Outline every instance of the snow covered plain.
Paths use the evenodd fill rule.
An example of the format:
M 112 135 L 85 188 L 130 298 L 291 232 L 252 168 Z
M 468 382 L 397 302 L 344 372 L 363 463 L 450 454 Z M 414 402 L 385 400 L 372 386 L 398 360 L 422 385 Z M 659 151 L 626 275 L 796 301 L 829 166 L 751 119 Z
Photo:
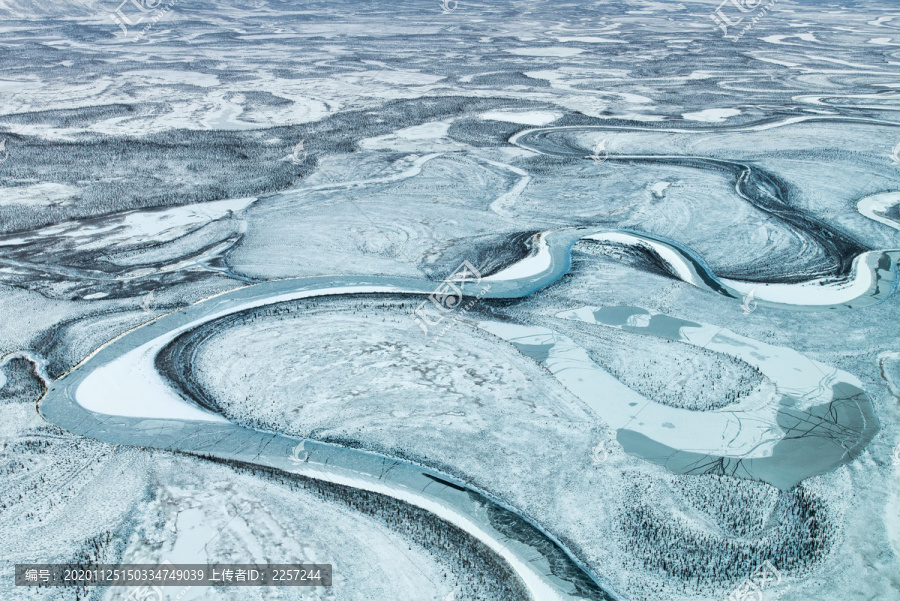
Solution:
M 765 10 L 728 2 L 718 9 L 752 27 L 735 42 L 709 17 L 720 3 L 629 0 L 611 5 L 329 2 L 303 6 L 272 0 L 177 3 L 164 13 L 149 8 L 145 21 L 125 33 L 110 17 L 116 3 L 0 1 L 0 287 L 0 558 L 4 561 L 314 561 L 335 563 L 335 585 L 327 590 L 192 590 L 178 598 L 488 599 L 601 598 L 722 601 L 767 560 L 780 571 L 764 597 L 791 600 L 900 599 L 900 466 L 893 461 L 900 438 L 897 283 L 900 170 L 900 18 L 889 1 L 823 3 L 781 0 Z M 297 474 L 211 442 L 206 457 L 174 453 L 178 427 L 211 432 L 234 425 L 329 443 L 331 448 L 446 476 L 459 494 L 497 503 L 468 520 L 409 491 L 349 471 L 337 485 L 311 466 Z M 309 275 L 408 284 L 378 293 L 335 289 L 327 296 L 297 300 L 264 291 Z M 816 414 L 819 448 L 802 414 L 835 399 L 834 381 L 852 384 L 861 422 L 838 410 Z M 118 590 L 25 591 L 3 578 L 0 598 L 116 599 Z M 533 547 L 505 548 L 511 516 L 524 518 L 547 536 Z M 526 551 L 582 587 L 554 589 L 554 575 L 517 564 Z M 465 259 L 485 276 L 478 287 L 444 282 Z M 773 461 L 792 478 L 753 477 L 740 460 Z M 63 400 L 84 403 L 98 429 L 65 420 Z M 659 457 L 635 449 L 630 431 L 668 447 Z M 454 284 L 473 297 L 482 285 L 491 290 L 453 310 Z M 705 452 L 694 466 L 673 461 L 673 449 Z M 144 336 L 152 344 L 144 354 L 112 356 Z M 255 297 L 253 306 L 225 307 L 229 293 Z

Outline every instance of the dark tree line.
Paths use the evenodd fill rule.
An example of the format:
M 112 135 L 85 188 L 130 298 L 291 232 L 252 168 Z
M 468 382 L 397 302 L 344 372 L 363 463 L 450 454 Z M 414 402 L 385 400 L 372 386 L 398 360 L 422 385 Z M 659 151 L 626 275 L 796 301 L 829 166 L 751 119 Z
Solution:
M 408 541 L 407 546 L 412 549 L 413 540 L 450 568 L 443 575 L 451 588 L 457 588 L 455 600 L 518 601 L 529 598 L 528 593 L 511 568 L 495 553 L 482 543 L 457 527 L 436 517 L 424 510 L 388 496 L 287 473 L 276 469 L 200 455 L 214 462 L 229 465 L 241 472 L 248 473 L 276 482 L 292 490 L 302 490 L 316 495 L 326 501 L 342 505 L 354 511 L 376 519 Z

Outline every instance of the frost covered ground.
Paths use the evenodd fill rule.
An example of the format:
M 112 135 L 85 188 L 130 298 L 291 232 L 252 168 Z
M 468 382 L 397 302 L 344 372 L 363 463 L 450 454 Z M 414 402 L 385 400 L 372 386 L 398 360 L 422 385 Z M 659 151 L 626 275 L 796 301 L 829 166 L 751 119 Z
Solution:
M 608 3 L 228 0 L 187 2 L 0 1 L 0 554 L 2 599 L 125 599 L 129 589 L 24 589 L 9 578 L 15 562 L 333 563 L 336 581 L 329 589 L 166 589 L 168 599 L 603 599 L 666 601 L 900 599 L 900 364 L 897 290 L 900 273 L 900 13 L 891 1 L 622 1 Z M 312 441 L 445 475 L 495 528 L 481 531 L 415 494 L 338 484 L 317 472 L 291 473 L 234 453 L 223 438 L 200 453 L 152 439 L 196 418 Z M 46 418 L 65 401 L 79 402 L 117 428 L 94 435 Z M 528 548 L 494 534 L 516 530 L 510 515 L 524 519 L 547 537 Z M 94 351 L 139 340 L 154 352 L 110 360 Z M 553 575 L 537 580 L 510 557 L 551 564 Z M 476 270 L 477 286 L 459 281 L 460 266 Z M 760 584 L 761 568 L 778 576 Z

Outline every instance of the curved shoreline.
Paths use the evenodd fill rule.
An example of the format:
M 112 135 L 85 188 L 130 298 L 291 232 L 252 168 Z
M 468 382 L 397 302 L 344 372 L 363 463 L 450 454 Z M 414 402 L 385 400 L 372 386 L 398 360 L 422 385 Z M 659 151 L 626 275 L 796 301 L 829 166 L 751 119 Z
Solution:
M 747 282 L 719 277 L 699 254 L 688 247 L 660 236 L 620 229 L 573 227 L 542 232 L 534 236 L 534 253 L 484 279 L 492 284 L 502 284 L 511 281 L 526 283 L 536 286 L 550 284 L 570 270 L 572 249 L 577 242 L 582 241 L 623 245 L 652 251 L 678 279 L 699 288 L 733 299 L 742 299 L 784 309 L 801 310 L 812 310 L 865 307 L 885 301 L 900 289 L 900 250 L 868 251 L 853 258 L 848 275 L 842 278 L 821 278 L 791 284 Z
M 178 336 L 240 311 L 308 297 L 359 293 L 427 295 L 434 292 L 434 281 L 394 277 L 336 276 L 269 281 L 223 293 L 162 316 L 109 341 L 49 386 L 37 409 L 47 420 L 72 432 L 106 442 L 180 451 L 274 468 L 383 494 L 408 502 L 454 524 L 487 545 L 508 563 L 536 600 L 615 599 L 610 587 L 577 560 L 557 539 L 503 503 L 437 471 L 378 454 L 241 427 L 178 393 L 156 368 L 158 354 Z M 806 309 L 865 306 L 885 300 L 900 287 L 900 250 L 868 251 L 841 233 L 787 206 L 776 183 L 765 173 L 742 163 L 700 157 L 620 156 L 628 160 L 667 160 L 727 169 L 735 173 L 737 193 L 762 210 L 798 227 L 821 224 L 822 232 L 809 234 L 838 257 L 840 281 L 813 280 L 799 283 L 761 283 L 719 278 L 699 255 L 685 246 L 658 236 L 616 229 L 571 227 L 535 233 L 534 253 L 482 279 L 492 287 L 478 298 L 519 299 L 555 282 L 570 270 L 573 246 L 580 240 L 633 246 L 655 253 L 680 280 L 730 298 L 755 298 L 777 306 Z M 708 468 L 707 458 L 658 443 L 619 439 L 630 445 L 655 443 L 669 460 L 660 463 L 676 473 L 691 473 Z M 570 128 L 542 128 L 519 133 L 509 141 L 524 148 L 532 137 L 542 141 L 555 130 L 637 130 L 632 128 L 574 126 Z M 484 507 L 491 507 L 521 527 L 513 537 L 493 525 Z M 773 462 L 809 457 L 808 449 L 790 448 Z M 472 282 L 457 282 L 461 296 L 476 297 Z M 560 156 L 582 157 L 585 150 L 567 146 Z M 727 471 L 739 477 L 755 478 L 754 470 L 736 469 Z M 768 129 L 788 122 L 756 124 L 747 129 Z M 768 190 L 766 195 L 754 196 L 751 187 Z M 850 258 L 840 248 L 861 250 Z M 867 420 L 864 434 L 870 434 L 873 422 Z M 853 449 L 861 452 L 866 439 Z M 674 452 L 684 454 L 674 463 Z
M 346 276 L 280 280 L 233 290 L 160 317 L 107 343 L 51 385 L 38 409 L 50 421 L 72 432 L 108 442 L 199 453 L 283 469 L 291 456 L 287 449 L 299 439 L 259 432 L 231 424 L 222 417 L 182 398 L 155 369 L 155 360 L 161 350 L 178 336 L 204 324 L 247 309 L 314 296 L 360 293 L 429 294 L 435 285 L 432 281 L 381 277 L 366 278 Z M 317 451 L 308 451 L 314 468 L 304 466 L 312 477 L 350 477 L 360 479 L 358 485 L 406 499 L 418 506 L 447 513 L 444 517 L 497 550 L 501 535 L 485 523 L 471 523 L 471 498 L 502 505 L 438 472 L 366 452 L 307 441 Z M 580 228 L 565 228 L 539 233 L 538 252 L 491 277 L 491 290 L 481 296 L 502 299 L 521 298 L 550 284 L 570 270 L 572 246 L 582 238 L 650 245 L 668 252 L 668 261 L 681 262 L 679 274 L 691 283 L 732 297 L 730 289 L 716 285 L 717 280 L 702 261 L 684 248 L 659 239 L 628 232 Z M 522 557 L 534 555 L 534 551 L 514 553 L 504 546 L 498 552 L 512 565 L 518 565 L 517 573 L 541 599 L 565 599 L 571 591 L 552 571 L 534 570 L 534 562 L 521 563 Z M 381 467 L 386 460 L 394 465 L 390 473 L 423 485 L 414 500 L 407 491 L 386 487 L 381 476 L 359 468 L 374 461 Z M 467 491 L 466 502 L 459 498 L 453 506 L 425 491 L 437 478 Z M 570 566 L 606 591 L 558 542 L 541 530 L 543 536 L 571 562 Z M 128 402 L 111 403 L 110 393 L 130 382 L 134 385 L 114 399 Z M 474 296 L 471 282 L 459 282 L 462 293 Z M 236 449 L 223 442 L 237 439 L 245 441 Z M 521 516 L 504 507 L 512 518 L 522 520 Z M 259 449 L 250 457 L 245 449 Z
M 809 477 L 829 472 L 859 456 L 881 427 L 860 379 L 840 369 L 823 364 L 786 347 L 771 345 L 716 326 L 685 320 L 631 306 L 586 307 L 559 312 L 556 317 L 674 341 L 734 357 L 758 369 L 775 387 L 775 397 L 765 404 L 755 406 L 733 405 L 702 412 L 663 405 L 630 390 L 631 396 L 613 400 L 598 399 L 595 391 L 608 386 L 591 386 L 591 379 L 597 379 L 598 370 L 582 348 L 558 334 L 548 355 L 547 367 L 566 386 L 605 417 L 606 422 L 618 427 L 617 439 L 625 451 L 662 465 L 676 473 L 720 473 L 767 482 L 785 491 Z M 626 399 L 631 398 L 640 409 L 635 413 Z
M 860 256 L 869 253 L 889 254 L 893 262 L 900 263 L 900 252 L 896 249 L 874 250 L 864 246 L 845 233 L 806 213 L 792 207 L 785 201 L 782 183 L 773 175 L 757 166 L 738 161 L 700 156 L 676 155 L 606 154 L 602 159 L 641 162 L 664 162 L 668 164 L 683 164 L 698 168 L 731 171 L 734 178 L 736 193 L 759 210 L 799 230 L 816 243 L 835 265 L 833 269 L 812 274 L 814 279 L 824 280 L 836 277 L 844 279 L 851 275 Z M 805 122 L 829 121 L 863 123 L 896 127 L 900 124 L 873 119 L 839 117 L 803 116 L 780 120 L 771 119 L 749 125 L 729 127 L 712 127 L 691 129 L 601 125 L 543 127 L 524 130 L 510 137 L 509 143 L 529 151 L 550 156 L 590 159 L 589 150 L 573 144 L 567 139 L 553 140 L 552 135 L 583 132 L 606 132 L 679 133 L 687 134 L 759 131 Z M 771 277 L 766 279 L 731 278 L 731 281 L 742 282 L 749 286 L 764 286 L 774 284 L 798 284 L 796 278 L 780 279 Z
M 275 281 L 234 290 L 161 317 L 112 340 L 50 385 L 38 409 L 47 420 L 80 435 L 115 444 L 125 444 L 207 455 L 265 466 L 361 488 L 403 500 L 430 512 L 473 535 L 505 559 L 537 600 L 572 600 L 585 598 L 611 600 L 619 598 L 577 561 L 552 535 L 503 505 L 449 476 L 411 463 L 341 446 L 257 431 L 238 426 L 179 397 L 153 368 L 156 354 L 177 335 L 205 323 L 243 309 L 312 296 L 358 292 L 428 294 L 434 285 L 430 281 L 347 277 Z M 124 389 L 129 381 L 139 383 L 121 396 L 128 404 L 118 409 L 127 415 L 108 413 L 114 407 L 100 403 L 110 400 L 109 378 L 117 379 Z M 502 513 L 506 519 L 521 525 L 522 538 L 515 538 L 495 528 L 484 509 L 487 505 Z M 558 550 L 552 563 L 540 550 L 549 546 Z M 178 403 L 181 419 L 167 416 Z M 152 394 L 141 398 L 140 393 L 149 382 Z M 298 442 L 306 458 L 297 462 Z M 593 584 L 594 591 L 585 591 L 585 583 Z M 544 539 L 535 544 L 536 533 Z
M 873 220 L 888 226 L 896 230 L 900 230 L 900 192 L 882 192 L 863 197 L 857 201 L 857 209 L 863 215 Z

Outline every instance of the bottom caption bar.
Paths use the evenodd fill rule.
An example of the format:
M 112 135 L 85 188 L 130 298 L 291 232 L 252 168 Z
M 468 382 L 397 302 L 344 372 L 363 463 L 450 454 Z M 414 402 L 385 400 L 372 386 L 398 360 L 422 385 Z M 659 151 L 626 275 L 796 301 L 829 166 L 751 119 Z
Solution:
M 15 564 L 15 586 L 60 587 L 61 586 L 142 586 L 147 587 L 192 586 L 332 586 L 332 564 L 175 564 L 164 562 L 160 564 L 106 564 L 86 565 L 64 564 Z

